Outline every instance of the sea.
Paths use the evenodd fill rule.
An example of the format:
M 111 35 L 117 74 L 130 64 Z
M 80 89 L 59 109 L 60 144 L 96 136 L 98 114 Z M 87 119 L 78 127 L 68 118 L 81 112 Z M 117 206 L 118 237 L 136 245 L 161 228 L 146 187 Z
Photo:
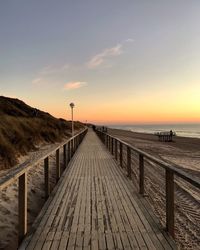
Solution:
M 135 132 L 146 133 L 155 134 L 153 133 L 160 132 L 169 131 L 171 130 L 176 133 L 177 136 L 188 137 L 196 138 L 200 138 L 200 123 L 198 124 L 164 124 L 138 125 L 109 125 L 108 127 L 112 128 L 119 129 L 127 130 Z

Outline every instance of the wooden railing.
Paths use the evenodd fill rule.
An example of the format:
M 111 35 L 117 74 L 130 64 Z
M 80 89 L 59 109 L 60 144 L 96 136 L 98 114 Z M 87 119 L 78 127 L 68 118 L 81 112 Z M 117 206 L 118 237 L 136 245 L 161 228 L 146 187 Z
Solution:
M 165 183 L 166 205 L 165 209 L 166 213 L 166 231 L 174 238 L 175 234 L 174 227 L 175 222 L 174 221 L 174 177 L 177 176 L 196 187 L 196 188 L 200 189 L 200 180 L 197 178 L 173 166 L 154 157 L 143 151 L 138 149 L 123 141 L 119 139 L 101 131 L 97 130 L 95 131 L 99 137 L 106 146 L 110 152 L 114 155 L 116 160 L 119 161 L 120 165 L 123 166 L 123 149 L 127 150 L 126 151 L 126 158 L 127 175 L 130 179 L 132 170 L 131 167 L 131 153 L 133 152 L 138 155 L 139 163 L 139 180 L 138 187 L 140 195 L 144 195 L 145 189 L 145 168 L 144 159 L 157 165 L 165 170 Z
M 56 152 L 56 182 L 60 179 L 61 174 L 60 159 L 60 153 L 61 147 L 63 150 L 63 162 L 64 168 L 66 168 L 74 153 L 82 141 L 84 137 L 87 132 L 87 128 L 69 139 L 65 142 L 44 153 L 40 158 L 35 160 L 28 162 L 30 163 L 24 162 L 26 163 L 21 164 L 15 169 L 8 172 L 4 177 L 0 179 L 0 190 L 2 190 L 11 184 L 18 179 L 18 226 L 19 224 L 18 231 L 18 244 L 22 241 L 27 232 L 27 174 L 29 170 L 43 160 L 44 160 L 44 174 L 45 198 L 47 199 L 50 194 L 49 171 L 49 156 Z

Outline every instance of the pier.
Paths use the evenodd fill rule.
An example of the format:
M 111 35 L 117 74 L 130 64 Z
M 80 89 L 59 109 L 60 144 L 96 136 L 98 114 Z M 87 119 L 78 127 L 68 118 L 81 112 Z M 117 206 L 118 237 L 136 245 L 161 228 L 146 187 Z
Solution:
M 138 192 L 130 180 L 119 166 L 114 158 L 93 131 L 89 130 L 60 179 L 53 193 L 50 197 L 33 226 L 32 230 L 23 241 L 19 249 L 176 249 L 175 244 L 171 237 L 160 227 L 152 212 L 144 198 L 139 197 Z
M 0 191 L 18 180 L 18 235 L 19 249 L 95 249 L 178 249 L 175 240 L 175 193 L 177 182 L 176 178 L 188 183 L 199 191 L 200 185 L 199 179 L 185 172 L 138 149 L 98 128 L 94 131 L 86 128 L 59 145 L 55 145 L 47 151 L 41 152 L 38 157 L 22 164 L 12 170 L 0 180 Z M 31 228 L 27 232 L 27 200 L 28 196 L 27 177 L 29 170 L 43 160 L 44 190 L 46 202 Z M 146 191 L 148 191 L 146 174 L 153 174 L 155 165 L 164 171 L 162 187 L 165 191 L 165 201 L 163 205 L 165 212 L 165 226 L 160 223 L 148 201 Z M 50 191 L 49 174 L 49 157 L 55 153 L 56 179 L 57 184 L 51 193 Z

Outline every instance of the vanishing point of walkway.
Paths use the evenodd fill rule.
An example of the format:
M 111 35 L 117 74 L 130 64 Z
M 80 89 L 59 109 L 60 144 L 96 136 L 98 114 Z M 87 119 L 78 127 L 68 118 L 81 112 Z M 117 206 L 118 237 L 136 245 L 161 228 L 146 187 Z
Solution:
M 85 138 L 72 159 L 68 167 L 63 174 L 57 186 L 42 211 L 33 227 L 34 230 L 28 235 L 22 243 L 20 249 L 90 249 L 94 250 L 99 249 L 175 249 L 175 244 L 159 226 L 156 221 L 152 212 L 144 198 L 138 196 L 135 188 L 132 183 L 126 176 L 122 169 L 118 165 L 113 157 L 101 142 L 93 131 L 89 130 Z

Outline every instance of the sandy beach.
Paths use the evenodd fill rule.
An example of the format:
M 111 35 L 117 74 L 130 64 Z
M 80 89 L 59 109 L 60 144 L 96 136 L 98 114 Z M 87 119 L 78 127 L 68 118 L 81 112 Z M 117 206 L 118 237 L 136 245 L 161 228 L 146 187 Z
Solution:
M 18 184 L 19 183 L 15 182 L 0 192 L 0 250 L 13 250 L 17 249 L 17 242 L 18 238 L 17 234 L 18 230 Z M 45 202 L 44 183 L 44 177 L 43 160 L 37 165 L 32 167 L 32 168 L 28 173 L 28 185 L 27 183 L 28 191 L 28 229 L 30 228 Z M 50 187 L 51 191 L 55 186 L 56 182 L 56 168 L 55 161 L 56 159 L 55 154 L 52 154 L 49 159 L 50 179 Z M 20 157 L 20 164 L 28 159 L 33 159 L 48 150 L 53 146 L 58 145 L 56 144 L 46 145 L 40 145 L 40 149 L 35 152 L 31 152 L 24 157 Z M 0 173 L 0 177 L 4 175 L 9 171 L 2 170 Z M 63 155 L 61 150 L 61 160 L 61 171 L 63 168 L 62 159 Z
M 179 168 L 195 176 L 200 178 L 200 139 L 194 138 L 179 137 L 175 136 L 173 142 L 159 142 L 157 136 L 150 134 L 137 133 L 129 131 L 114 129 L 109 129 L 108 133 L 142 150 Z M 200 249 L 200 193 L 198 189 L 179 178 L 175 178 L 175 228 L 176 240 L 180 249 Z M 147 198 L 159 220 L 164 227 L 165 224 L 165 174 L 164 170 L 157 166 L 146 161 L 145 162 L 145 193 L 147 194 Z M 136 185 L 138 185 L 138 163 L 137 155 L 133 155 L 132 164 L 132 178 Z

